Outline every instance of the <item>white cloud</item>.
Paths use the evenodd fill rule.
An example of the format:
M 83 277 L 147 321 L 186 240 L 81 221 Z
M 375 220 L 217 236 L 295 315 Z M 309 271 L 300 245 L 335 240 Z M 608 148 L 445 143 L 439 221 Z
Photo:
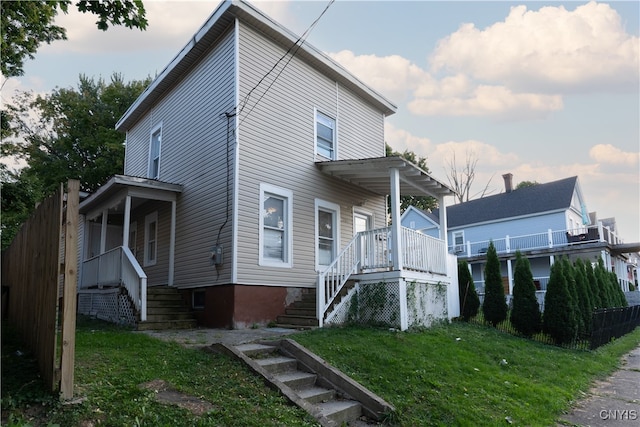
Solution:
M 430 75 L 418 66 L 407 59 L 397 55 L 382 57 L 374 55 L 355 55 L 352 51 L 344 50 L 337 53 L 329 53 L 330 57 L 342 65 L 365 83 L 371 86 L 394 102 L 404 101 L 409 98 L 414 91 L 427 84 L 436 85 Z
M 599 144 L 592 147 L 589 152 L 589 156 L 596 162 L 601 163 L 619 166 L 637 166 L 640 161 L 640 152 L 626 152 L 610 144 Z
M 549 93 L 560 93 L 637 87 L 639 78 L 640 43 L 639 38 L 626 32 L 617 12 L 608 5 L 591 2 L 569 11 L 562 6 L 541 7 L 538 11 L 527 10 L 526 6 L 514 6 L 504 21 L 496 23 L 484 29 L 478 29 L 472 24 L 463 24 L 456 32 L 441 40 L 430 59 L 434 72 L 464 73 L 486 82 L 499 82 L 508 86 L 515 91 L 543 91 Z
M 434 90 L 434 96 L 416 98 L 408 104 L 409 111 L 417 115 L 477 116 L 494 116 L 502 118 L 515 119 L 542 117 L 553 111 L 561 110 L 563 106 L 562 98 L 558 95 L 550 95 L 531 93 L 515 93 L 505 86 L 478 85 L 467 93 L 463 93 L 468 86 L 447 86 L 446 78 L 441 89 Z

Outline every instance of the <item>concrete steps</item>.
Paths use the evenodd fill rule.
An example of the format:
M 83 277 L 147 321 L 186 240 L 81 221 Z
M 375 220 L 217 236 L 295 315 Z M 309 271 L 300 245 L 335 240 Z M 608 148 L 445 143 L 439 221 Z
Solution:
M 211 347 L 212 351 L 223 352 L 244 361 L 255 372 L 263 376 L 268 383 L 277 388 L 291 401 L 308 412 L 323 426 L 358 426 L 379 425 L 377 421 L 396 409 L 363 387 L 294 341 L 286 339 L 279 341 L 243 344 L 236 346 L 221 344 L 215 344 Z
M 147 288 L 147 320 L 144 322 L 139 322 L 137 326 L 138 330 L 184 329 L 190 329 L 195 328 L 197 323 L 190 310 L 184 302 L 180 293 L 176 288 L 165 286 L 157 286 Z
M 316 289 L 310 289 L 302 294 L 302 299 L 294 302 L 285 308 L 285 314 L 277 317 L 276 322 L 278 327 L 301 329 L 309 329 L 320 326 L 316 314 Z

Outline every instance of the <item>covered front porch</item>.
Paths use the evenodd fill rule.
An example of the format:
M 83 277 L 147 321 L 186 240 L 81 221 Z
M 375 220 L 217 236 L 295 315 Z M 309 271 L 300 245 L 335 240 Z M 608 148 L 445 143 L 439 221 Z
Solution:
M 93 315 L 112 322 L 134 324 L 147 321 L 147 295 L 148 275 L 142 267 L 152 265 L 165 273 L 167 279 L 157 284 L 173 285 L 174 257 L 177 195 L 182 192 L 182 186 L 144 178 L 116 175 L 98 190 L 80 203 L 79 209 L 83 222 L 81 227 L 80 264 L 78 291 L 78 312 Z M 159 234 L 157 216 L 147 215 L 138 221 L 137 209 L 145 213 L 153 203 L 165 207 L 170 213 L 168 260 L 158 262 L 157 250 Z
M 390 198 L 390 227 L 358 232 L 327 268 L 319 273 L 317 281 L 317 316 L 319 325 L 344 323 L 356 316 L 363 320 L 385 323 L 402 330 L 415 326 L 427 326 L 435 320 L 456 317 L 459 313 L 457 290 L 457 257 L 448 253 L 445 197 L 455 194 L 449 187 L 433 178 L 425 171 L 401 157 L 385 157 L 368 159 L 335 161 L 316 163 L 322 172 L 339 179 Z M 435 197 L 440 208 L 440 232 L 438 239 L 401 226 L 400 211 L 402 195 Z M 363 306 L 363 303 L 378 305 L 377 309 Z

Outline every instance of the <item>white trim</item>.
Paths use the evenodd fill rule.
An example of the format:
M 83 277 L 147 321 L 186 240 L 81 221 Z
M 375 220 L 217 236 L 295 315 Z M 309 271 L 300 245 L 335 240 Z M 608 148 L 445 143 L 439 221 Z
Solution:
M 293 244 L 293 191 L 282 188 L 270 184 L 260 183 L 260 193 L 258 210 L 259 214 L 259 266 L 265 266 L 287 268 L 292 268 L 293 264 L 293 252 L 292 248 Z M 284 260 L 280 261 L 273 259 L 264 257 L 264 210 L 265 193 L 274 196 L 283 200 L 284 204 L 284 215 L 282 229 L 284 235 L 283 248 L 283 256 Z
M 176 231 L 177 202 L 175 200 L 171 202 L 170 234 L 169 253 L 168 278 L 168 286 L 174 286 L 175 266 L 175 253 Z
M 239 188 L 239 170 L 240 166 L 239 161 L 239 134 L 240 128 L 237 113 L 237 106 L 236 108 L 234 122 L 235 135 L 233 155 L 234 155 L 234 165 L 233 192 L 232 226 L 231 265 L 231 283 L 237 283 L 238 271 L 238 246 L 236 242 L 238 242 Z M 235 89 L 235 100 L 234 105 L 238 106 L 240 102 L 240 89 L 238 84 L 240 77 L 240 53 L 239 49 L 240 31 L 239 21 L 236 17 L 235 24 L 235 42 L 234 57 L 235 77 L 234 81 Z
M 161 163 L 162 151 L 163 123 L 161 122 L 154 126 L 151 130 L 149 136 L 149 143 L 148 162 L 147 177 L 151 179 L 160 179 Z M 157 172 L 156 176 L 152 176 L 152 158 L 151 158 L 153 146 L 153 136 L 157 133 L 159 133 L 158 152 L 157 158 L 158 158 Z
M 145 216 L 144 239 L 144 248 L 143 252 L 144 256 L 143 264 L 145 267 L 154 265 L 157 263 L 158 243 L 158 213 L 159 212 L 155 211 Z M 155 221 L 155 230 L 154 243 L 155 241 L 153 257 L 152 259 L 149 251 L 149 245 L 150 241 L 149 237 L 149 225 Z
M 318 211 L 322 209 L 323 210 L 331 212 L 335 215 L 333 219 L 335 231 L 333 235 L 334 242 L 333 255 L 337 256 L 341 244 L 340 235 L 340 226 L 341 222 L 340 205 L 320 199 L 315 199 L 314 207 L 315 205 L 314 216 L 315 214 L 314 229 L 315 259 L 316 271 L 322 271 L 326 265 L 320 264 L 319 243 Z
M 453 249 L 454 253 L 462 253 L 466 252 L 466 250 L 465 235 L 464 230 L 460 230 L 456 231 L 452 231 L 452 241 Z M 462 237 L 462 243 L 457 243 L 456 240 L 456 235 L 461 235 Z
M 137 221 L 130 222 L 129 233 L 128 246 L 133 255 L 137 260 L 137 239 L 138 235 L 137 231 Z M 133 240 L 133 243 L 131 237 L 133 235 L 135 236 Z M 132 250 L 132 246 L 133 244 L 133 248 Z

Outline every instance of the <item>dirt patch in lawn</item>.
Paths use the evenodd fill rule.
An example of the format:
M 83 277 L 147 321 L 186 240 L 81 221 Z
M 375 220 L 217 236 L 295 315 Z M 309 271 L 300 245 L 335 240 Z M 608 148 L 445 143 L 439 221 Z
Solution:
M 150 390 L 155 392 L 156 400 L 161 403 L 165 404 L 174 405 L 187 409 L 197 416 L 200 416 L 214 409 L 214 405 L 206 401 L 179 391 L 174 388 L 166 381 L 160 379 L 156 379 L 146 383 L 140 384 L 139 387 L 145 389 Z

